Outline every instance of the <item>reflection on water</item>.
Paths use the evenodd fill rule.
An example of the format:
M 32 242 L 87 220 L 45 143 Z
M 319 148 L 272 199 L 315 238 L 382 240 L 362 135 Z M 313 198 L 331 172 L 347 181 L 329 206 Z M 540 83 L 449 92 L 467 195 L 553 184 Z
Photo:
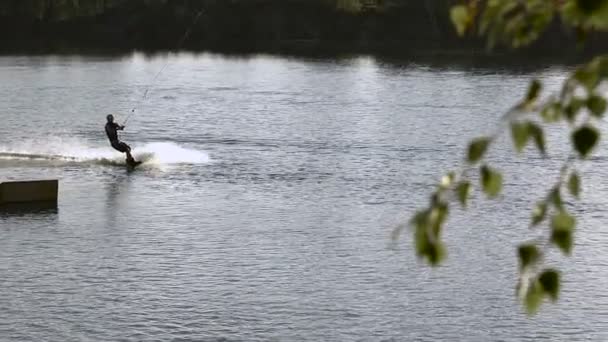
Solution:
M 43 216 L 47 217 L 53 214 L 57 214 L 58 210 L 56 201 L 44 201 L 42 202 L 11 203 L 9 203 L 0 205 L 0 216 L 19 216 L 23 218 L 33 215 Z
M 476 194 L 467 213 L 454 211 L 446 232 L 450 256 L 445 267 L 431 270 L 416 261 L 407 233 L 394 251 L 387 247 L 391 230 L 424 202 L 442 172 L 459 166 L 467 139 L 494 131 L 497 120 L 526 90 L 528 81 L 537 76 L 546 82 L 547 93 L 558 89 L 566 68 L 544 66 L 543 61 L 514 66 L 440 60 L 412 64 L 372 58 L 302 59 L 261 56 L 226 58 L 215 55 L 170 54 L 159 56 L 94 57 L 90 56 L 0 57 L 0 88 L 0 179 L 57 178 L 61 181 L 58 211 L 0 215 L 0 339 L 9 341 L 84 340 L 137 341 L 364 340 L 471 341 L 606 340 L 608 297 L 604 295 L 608 236 L 599 229 L 606 220 L 607 159 L 602 149 L 582 170 L 586 195 L 581 203 L 572 203 L 572 211 L 580 214 L 574 257 L 548 256 L 550 263 L 566 272 L 562 298 L 532 319 L 525 318 L 512 293 L 517 271 L 514 246 L 526 239 L 529 208 L 538 200 L 566 150 L 560 130 L 548 130 L 550 158 L 540 159 L 532 152 L 521 158 L 510 152 L 508 136 L 500 141 L 488 160 L 505 172 L 506 190 L 500 201 L 481 201 Z M 103 129 L 107 112 L 123 120 L 166 61 L 170 62 L 128 124 L 122 138 L 149 161 L 130 174 L 125 170 L 122 156 L 109 148 Z
M 129 191 L 131 178 L 130 173 L 117 173 L 113 180 L 109 181 L 106 186 L 107 200 L 105 201 L 106 225 L 108 229 L 116 228 L 116 215 L 120 212 L 119 210 L 125 197 L 124 197 L 123 193 Z

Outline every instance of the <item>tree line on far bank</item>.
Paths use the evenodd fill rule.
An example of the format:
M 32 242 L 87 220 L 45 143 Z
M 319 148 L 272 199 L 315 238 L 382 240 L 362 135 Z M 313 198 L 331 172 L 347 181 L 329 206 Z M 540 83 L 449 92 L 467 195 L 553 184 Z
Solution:
M 353 52 L 368 52 L 381 51 L 410 52 L 433 49 L 484 50 L 484 40 L 472 37 L 463 42 L 450 24 L 449 9 L 456 0 L 5 0 L 0 3 L 0 36 L 3 42 L 0 50 L 76 48 L 111 49 L 173 49 L 200 11 L 202 15 L 192 28 L 190 37 L 182 46 L 188 49 L 260 51 L 289 50 L 309 51 L 314 49 Z M 566 42 L 575 40 L 575 35 L 557 23 L 529 49 L 558 52 Z M 601 39 L 591 40 L 587 49 L 603 49 Z

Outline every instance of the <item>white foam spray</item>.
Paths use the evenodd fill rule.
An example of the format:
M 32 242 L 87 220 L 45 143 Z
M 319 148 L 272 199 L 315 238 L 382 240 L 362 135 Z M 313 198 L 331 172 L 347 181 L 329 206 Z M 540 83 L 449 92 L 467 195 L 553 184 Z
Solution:
M 203 164 L 209 162 L 209 157 L 207 153 L 200 151 L 183 147 L 171 142 L 158 142 L 154 143 L 149 143 L 137 148 L 134 152 L 135 159 L 137 159 L 138 155 L 151 155 L 150 162 L 163 165 L 180 164 Z
M 8 144 L 0 144 L 0 159 L 46 160 L 53 162 L 96 163 L 124 165 L 125 155 L 113 149 L 108 145 L 94 147 L 88 143 L 76 138 L 50 137 L 43 139 L 31 139 Z M 134 159 L 143 159 L 144 165 L 160 167 L 181 164 L 202 164 L 207 163 L 211 160 L 206 152 L 184 147 L 172 142 L 156 142 L 139 145 L 132 143 Z

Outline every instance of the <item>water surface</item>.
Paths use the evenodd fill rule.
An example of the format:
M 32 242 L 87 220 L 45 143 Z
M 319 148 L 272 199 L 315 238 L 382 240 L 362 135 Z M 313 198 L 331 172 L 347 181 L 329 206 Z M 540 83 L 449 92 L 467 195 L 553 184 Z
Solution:
M 558 143 L 567 133 L 557 130 L 550 132 L 550 159 L 543 159 L 531 148 L 523 159 L 511 153 L 508 138 L 499 142 L 489 160 L 507 173 L 505 197 L 491 203 L 476 195 L 467 213 L 454 210 L 446 232 L 450 258 L 442 268 L 430 269 L 415 259 L 407 233 L 395 249 L 389 248 L 390 231 L 423 205 L 443 171 L 460 166 L 467 139 L 493 131 L 500 116 L 525 92 L 527 81 L 538 76 L 554 91 L 568 71 L 560 67 L 530 68 L 428 65 L 412 63 L 389 63 L 365 57 L 338 59 L 293 59 L 263 56 L 244 58 L 184 54 L 150 57 L 136 55 L 124 57 L 16 56 L 0 57 L 0 179 L 59 178 L 61 191 L 57 210 L 39 213 L 5 213 L 0 215 L 0 341 L 271 341 L 600 341 L 608 339 L 608 276 L 606 218 L 607 160 L 602 151 L 583 168 L 585 195 L 582 204 L 569 200 L 580 220 L 573 258 L 550 255 L 550 263 L 566 272 L 561 300 L 532 318 L 525 317 L 514 296 L 517 267 L 515 246 L 534 234 L 526 228 L 530 209 L 557 175 L 553 167 L 566 158 L 566 146 Z M 105 115 L 113 112 L 120 122 L 135 108 L 122 137 L 145 162 L 135 173 L 126 172 L 121 155 L 111 150 L 103 132 Z M 141 102 L 153 76 L 167 63 L 167 67 Z

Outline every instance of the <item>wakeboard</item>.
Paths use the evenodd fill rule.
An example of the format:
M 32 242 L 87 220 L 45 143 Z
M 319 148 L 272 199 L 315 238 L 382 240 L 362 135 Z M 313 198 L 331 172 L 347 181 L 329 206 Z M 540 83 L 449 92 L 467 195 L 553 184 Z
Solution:
M 126 162 L 127 168 L 129 171 L 133 171 L 136 167 L 143 163 L 142 161 L 128 160 Z

